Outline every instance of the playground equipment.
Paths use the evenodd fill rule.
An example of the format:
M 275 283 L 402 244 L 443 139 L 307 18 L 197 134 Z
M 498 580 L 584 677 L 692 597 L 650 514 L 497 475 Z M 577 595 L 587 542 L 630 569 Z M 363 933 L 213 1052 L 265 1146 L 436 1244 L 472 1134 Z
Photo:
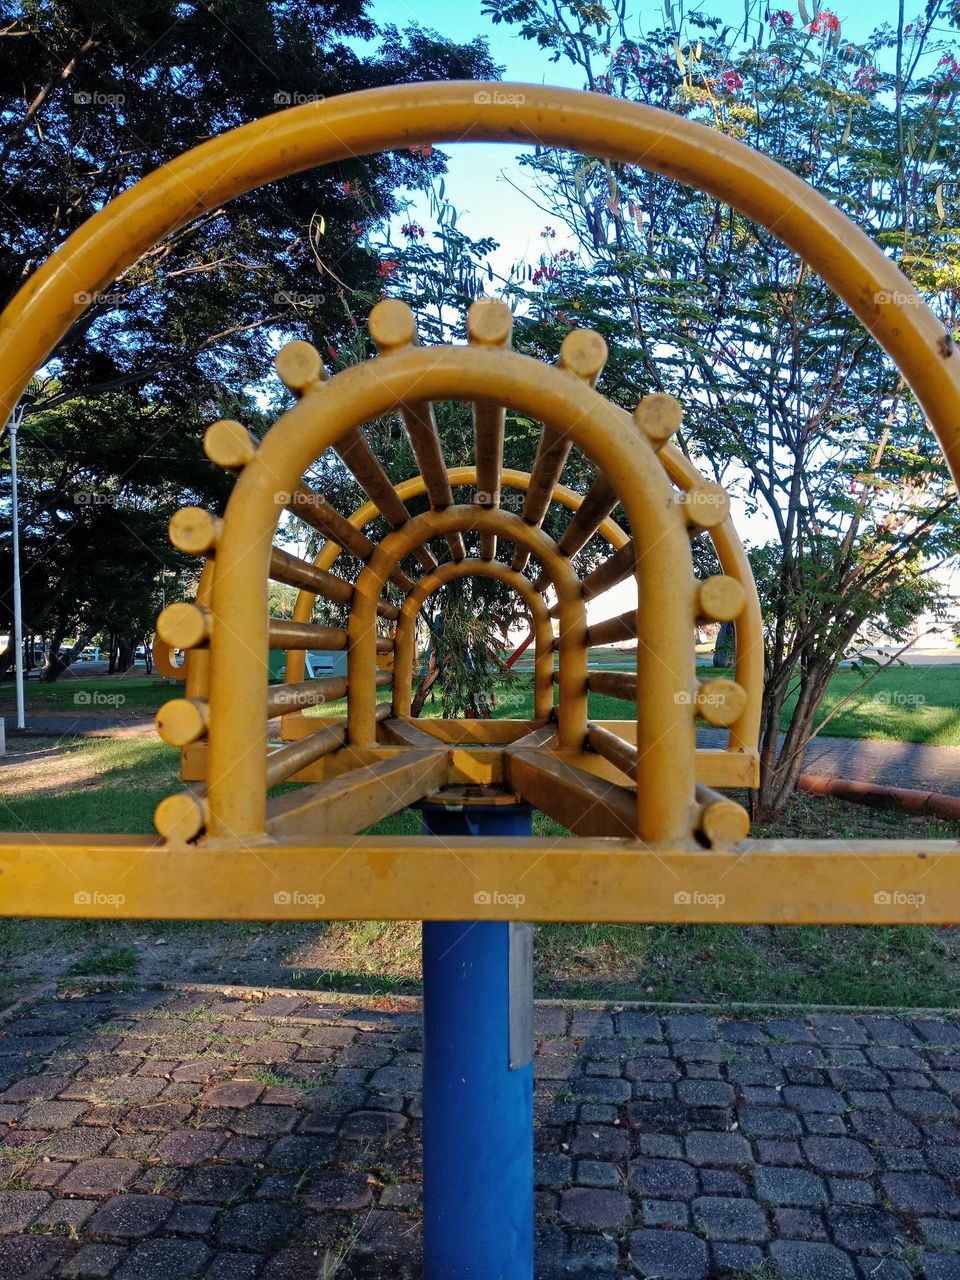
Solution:
M 297 400 L 259 443 L 236 421 L 210 425 L 206 454 L 238 477 L 223 518 L 189 507 L 171 521 L 173 543 L 206 559 L 195 603 L 171 605 L 159 618 L 158 670 L 185 676 L 184 694 L 158 713 L 159 734 L 180 749 L 184 788 L 157 807 L 157 836 L 0 836 L 0 912 L 13 915 L 277 919 L 402 918 L 465 923 L 453 937 L 425 928 L 427 1275 L 530 1276 L 529 967 L 517 921 L 952 923 L 960 916 L 960 845 L 946 841 L 749 841 L 747 812 L 723 791 L 755 785 L 763 642 L 757 594 L 722 491 L 669 444 L 683 408 L 668 396 L 645 396 L 630 416 L 595 390 L 606 352 L 596 333 L 573 331 L 552 368 L 511 351 L 509 309 L 491 300 L 470 308 L 467 346 L 420 348 L 411 311 L 388 299 L 369 318 L 377 356 L 329 378 L 314 348 L 298 341 L 280 351 L 276 369 Z M 87 302 L 167 233 L 221 202 L 273 179 L 352 154 L 464 138 L 559 145 L 644 166 L 706 190 L 771 229 L 828 281 L 897 363 L 936 431 L 956 477 L 960 468 L 960 361 L 935 318 L 883 252 L 800 180 L 736 141 L 654 109 L 594 95 L 520 85 L 420 84 L 297 106 L 203 144 L 125 192 L 74 234 L 0 316 L 0 392 L 5 412 Z M 498 577 L 522 596 L 536 635 L 533 720 L 410 720 L 415 612 L 436 589 L 469 573 Z M 486 1109 L 469 1118 L 497 1155 L 471 1171 L 437 1090 L 475 1057 Z M 399 411 L 420 473 L 394 484 L 363 439 L 364 422 Z M 473 404 L 476 460 L 471 467 L 446 467 L 429 406 L 449 398 Z M 697 618 L 735 622 L 736 680 L 697 680 L 693 633 Z M 327 449 L 334 449 L 370 499 L 348 517 L 311 490 L 302 476 Z M 530 474 L 503 465 L 504 417 L 511 409 L 543 423 L 543 437 Z M 326 538 L 314 564 L 272 545 L 284 507 Z M 587 627 L 584 603 L 631 576 L 638 586 L 637 611 Z M 430 806 L 421 838 L 357 837 L 379 819 L 423 800 Z M 636 673 L 589 670 L 587 648 L 635 638 Z M 305 680 L 305 650 L 346 650 L 348 676 Z M 598 477 L 582 496 L 559 483 L 572 446 L 591 458 Z M 575 833 L 566 840 L 530 838 L 518 805 L 544 810 Z M 694 580 L 689 535 L 710 535 L 724 573 Z M 634 720 L 591 722 L 589 691 L 635 703 Z M 292 621 L 267 616 L 268 578 L 300 589 Z M 609 558 L 581 580 L 575 556 L 596 532 L 610 545 Z M 312 623 L 316 597 L 350 608 L 345 629 Z M 729 731 L 724 750 L 696 750 L 697 719 Z M 541 528 L 551 501 L 572 512 L 559 542 Z M 287 651 L 285 683 L 268 685 L 268 654 Z M 459 1180 L 464 1210 L 454 1223 L 443 1186 Z M 525 492 L 522 516 L 498 505 L 505 487 Z M 346 718 L 307 714 L 346 695 Z M 449 961 L 450 946 L 474 932 L 469 959 Z M 367 531 L 380 515 L 392 529 L 377 545 Z M 406 503 L 425 494 L 430 509 L 411 516 Z M 169 665 L 175 649 L 187 653 L 184 673 Z M 271 796 L 279 782 L 304 784 Z

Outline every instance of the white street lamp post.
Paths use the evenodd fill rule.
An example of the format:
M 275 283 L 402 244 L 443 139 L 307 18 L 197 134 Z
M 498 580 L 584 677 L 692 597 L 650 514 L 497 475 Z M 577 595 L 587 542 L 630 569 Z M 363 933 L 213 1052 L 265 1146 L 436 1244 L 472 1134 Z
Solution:
M 22 405 L 16 405 L 9 421 L 12 495 L 13 565 L 13 596 L 16 697 L 17 729 L 25 729 L 24 690 L 24 673 L 21 596 L 18 505 L 17 448 L 17 431 L 23 416 L 24 410 Z

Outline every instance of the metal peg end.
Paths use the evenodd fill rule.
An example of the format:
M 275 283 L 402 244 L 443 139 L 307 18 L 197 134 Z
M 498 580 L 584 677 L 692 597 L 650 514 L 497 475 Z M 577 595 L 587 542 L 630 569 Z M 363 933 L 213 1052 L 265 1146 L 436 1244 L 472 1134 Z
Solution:
M 235 420 L 219 420 L 210 425 L 206 431 L 203 444 L 204 451 L 209 460 L 227 470 L 238 470 L 250 463 L 257 452 L 257 442 L 244 425 Z
M 182 748 L 204 737 L 207 731 L 207 706 L 194 700 L 184 698 L 171 700 L 162 706 L 158 711 L 155 718 L 155 724 L 158 734 L 162 740 L 170 745 Z
M 222 522 L 204 509 L 192 505 L 178 510 L 170 520 L 168 528 L 170 543 L 185 554 L 202 555 L 208 554 L 215 548 L 220 532 Z
M 474 345 L 504 348 L 509 345 L 513 323 L 513 314 L 509 306 L 500 300 L 490 299 L 482 299 L 473 303 L 468 310 L 466 323 L 469 340 Z
M 679 401 L 671 395 L 660 393 L 653 393 L 642 398 L 634 413 L 634 421 L 647 437 L 653 447 L 658 450 L 678 431 L 682 418 L 682 407 Z
M 734 801 L 724 798 L 705 805 L 701 811 L 698 826 L 701 833 L 711 846 L 738 844 L 749 836 L 750 824 L 749 815 L 745 809 Z
M 737 721 L 745 709 L 747 698 L 746 690 L 734 681 L 723 679 L 709 679 L 700 684 L 694 700 L 697 715 L 709 724 L 716 727 L 728 727 Z
M 730 505 L 729 496 L 721 485 L 714 482 L 707 481 L 695 485 L 688 490 L 677 495 L 677 500 L 681 504 L 688 524 L 698 529 L 712 529 L 718 527 L 728 518 Z
M 746 602 L 746 595 L 740 582 L 728 575 L 713 575 L 700 582 L 697 588 L 697 616 L 710 621 L 723 622 L 732 621 L 742 612 Z
M 416 319 L 412 310 L 407 304 L 397 299 L 385 299 L 376 304 L 369 314 L 368 329 L 372 340 L 381 354 L 415 345 L 417 341 Z
M 599 377 L 607 361 L 608 351 L 607 345 L 602 337 L 594 331 L 585 329 L 571 331 L 564 339 L 560 349 L 560 364 L 562 368 L 592 385 Z
M 157 632 L 162 640 L 173 648 L 192 649 L 204 644 L 209 637 L 211 620 L 209 613 L 201 607 L 187 602 L 178 602 L 167 606 L 160 614 L 157 620 Z
M 307 341 L 295 341 L 288 344 L 279 351 L 274 361 L 276 370 L 285 386 L 297 396 L 301 396 L 319 383 L 326 380 L 328 376 L 320 356 L 315 347 Z
M 207 808 L 205 800 L 191 792 L 182 792 L 167 797 L 160 802 L 154 813 L 154 824 L 158 833 L 169 841 L 185 842 L 195 839 L 205 828 L 207 817 Z

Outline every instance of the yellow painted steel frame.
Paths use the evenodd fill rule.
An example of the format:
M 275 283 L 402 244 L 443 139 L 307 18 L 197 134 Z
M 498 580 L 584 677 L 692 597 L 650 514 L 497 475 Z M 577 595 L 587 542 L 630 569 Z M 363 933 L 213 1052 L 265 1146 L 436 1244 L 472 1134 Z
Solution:
M 349 628 L 348 720 L 350 741 L 353 746 L 373 746 L 376 738 L 373 716 L 375 689 L 372 677 L 375 661 L 375 606 L 384 582 L 400 560 L 429 536 L 450 531 L 498 532 L 530 550 L 541 562 L 555 582 L 561 606 L 559 654 L 560 700 L 558 710 L 559 742 L 561 750 L 580 750 L 586 735 L 587 713 L 587 665 L 585 609 L 576 577 L 568 561 L 558 554 L 555 543 L 540 529 L 527 525 L 519 516 L 496 509 L 471 506 L 452 506 L 443 511 L 423 513 L 384 539 L 358 579 Z
M 757 752 L 763 685 L 763 623 L 751 567 L 731 518 L 708 531 L 724 573 L 734 578 L 744 587 L 745 606 L 734 620 L 736 643 L 736 681 L 748 694 L 742 715 L 730 726 L 726 752 L 745 755 L 753 762 L 746 777 L 736 771 L 736 785 L 757 785 L 759 764 Z M 671 481 L 685 492 L 704 479 L 693 463 L 674 447 L 666 444 L 657 453 Z M 609 516 L 600 522 L 597 532 L 617 551 L 629 543 L 629 535 Z M 306 655 L 303 650 L 292 650 L 287 653 L 285 682 L 292 683 L 304 680 Z M 317 596 L 306 588 L 298 593 L 292 620 L 306 622 L 312 618 Z M 530 487 L 531 473 L 503 467 L 500 487 L 525 491 Z M 474 486 L 478 478 L 475 465 L 447 468 L 451 487 Z M 419 475 L 393 486 L 398 497 L 403 501 L 426 493 L 426 481 Z M 554 500 L 576 513 L 582 504 L 584 495 L 557 483 L 553 491 Z M 329 571 L 343 550 L 332 540 L 322 544 L 314 562 L 317 567 Z M 377 505 L 370 500 L 348 518 L 355 527 L 363 529 L 380 515 Z M 283 716 L 281 736 L 300 737 L 305 728 L 301 711 Z M 549 613 L 559 612 L 559 602 Z M 716 757 L 716 751 L 700 752 Z
M 960 914 L 958 842 L 746 842 L 735 850 L 703 851 L 689 839 L 696 812 L 693 753 L 695 684 L 689 627 L 694 601 L 686 525 L 656 455 L 623 415 L 575 377 L 503 350 L 396 351 L 378 365 L 375 386 L 361 366 L 308 393 L 280 420 L 237 483 L 218 543 L 209 649 L 195 650 L 187 688 L 210 693 L 210 837 L 196 847 L 133 837 L 8 836 L 0 840 L 0 909 L 4 914 L 194 918 L 403 917 L 810 922 L 953 922 Z M 295 835 L 273 843 L 265 825 L 267 618 L 266 586 L 279 490 L 292 490 L 311 461 L 360 424 L 414 400 L 483 399 L 495 386 L 499 403 L 539 419 L 580 446 L 608 478 L 617 477 L 637 551 L 638 610 L 637 840 L 448 841 L 449 858 L 420 841 L 323 837 L 301 844 Z M 375 90 L 291 108 L 202 144 L 132 187 L 83 225 L 28 281 L 0 317 L 0 412 L 7 416 L 28 380 L 92 299 L 167 234 L 214 206 L 265 183 L 328 162 L 386 149 L 469 138 L 562 146 L 644 167 L 698 187 L 765 226 L 803 257 L 847 303 L 897 364 L 936 431 L 955 478 L 960 477 L 960 363 L 942 327 L 889 257 L 804 182 L 745 145 L 677 116 L 599 95 L 525 85 L 445 83 Z M 411 534 L 407 525 L 381 545 L 360 576 L 351 623 L 351 741 L 345 752 L 375 741 L 373 706 L 376 602 L 388 565 Z M 586 697 L 567 662 L 570 703 L 559 730 L 579 750 Z M 399 751 L 395 777 L 444 772 L 432 749 Z M 537 732 L 504 751 L 537 782 Z M 449 510 L 450 526 L 504 533 L 503 523 Z M 478 911 L 473 893 L 479 883 L 516 904 Z M 682 487 L 685 468 L 674 459 L 672 475 Z M 727 562 L 735 572 L 736 548 L 728 539 Z M 295 895 L 274 892 L 290 884 L 305 886 Z M 390 760 L 366 769 L 389 771 Z
M 413 670 L 415 663 L 416 619 L 419 609 L 432 594 L 452 581 L 469 576 L 492 578 L 504 583 L 520 596 L 530 611 L 535 641 L 534 680 L 534 719 L 548 719 L 553 707 L 553 678 L 552 624 L 544 601 L 527 578 L 502 563 L 477 559 L 467 559 L 457 563 L 447 563 L 423 578 L 414 590 L 408 594 L 402 608 L 395 635 L 393 677 L 393 714 L 398 717 L 410 717 L 411 711 Z
M 263 707 L 268 631 L 266 586 L 271 546 L 278 519 L 278 493 L 289 492 L 316 457 L 359 424 L 395 410 L 416 387 L 417 400 L 480 399 L 495 385 L 502 404 L 541 420 L 570 437 L 605 474 L 616 478 L 637 551 L 637 588 L 644 605 L 637 615 L 637 679 L 644 696 L 637 705 L 638 788 L 645 798 L 638 810 L 638 835 L 645 839 L 687 839 L 695 812 L 693 751 L 696 680 L 691 626 L 694 610 L 694 582 L 685 514 L 651 446 L 634 427 L 630 417 L 571 374 L 507 350 L 468 347 L 413 349 L 375 360 L 375 374 L 365 364 L 347 369 L 309 391 L 276 423 L 236 482 L 219 536 L 213 592 L 214 629 L 211 638 L 211 720 L 209 734 L 209 829 L 212 837 L 253 838 L 264 832 L 266 723 Z M 369 596 L 374 556 L 357 583 L 350 623 L 349 737 L 354 746 L 376 741 L 372 717 L 376 595 Z M 532 532 L 521 520 L 508 531 L 496 522 L 509 519 L 503 511 L 468 508 L 464 528 L 487 528 L 521 541 Z M 377 556 L 393 538 L 407 542 L 412 521 L 385 540 Z M 367 666 L 363 673 L 353 659 L 355 652 Z M 586 691 L 580 692 L 585 716 Z

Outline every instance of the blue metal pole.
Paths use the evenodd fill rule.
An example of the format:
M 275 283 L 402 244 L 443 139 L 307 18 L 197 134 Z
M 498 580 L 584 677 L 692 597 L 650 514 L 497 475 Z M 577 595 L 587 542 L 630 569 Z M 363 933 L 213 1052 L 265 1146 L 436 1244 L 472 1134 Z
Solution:
M 522 923 L 468 921 L 423 923 L 424 1052 L 423 1085 L 424 1208 L 424 1280 L 533 1280 L 533 1172 L 532 951 L 530 928 Z M 478 806 L 452 811 L 441 805 L 423 805 L 425 835 L 531 835 L 530 809 L 525 806 Z M 495 911 L 496 886 L 479 886 L 477 895 L 487 895 Z

